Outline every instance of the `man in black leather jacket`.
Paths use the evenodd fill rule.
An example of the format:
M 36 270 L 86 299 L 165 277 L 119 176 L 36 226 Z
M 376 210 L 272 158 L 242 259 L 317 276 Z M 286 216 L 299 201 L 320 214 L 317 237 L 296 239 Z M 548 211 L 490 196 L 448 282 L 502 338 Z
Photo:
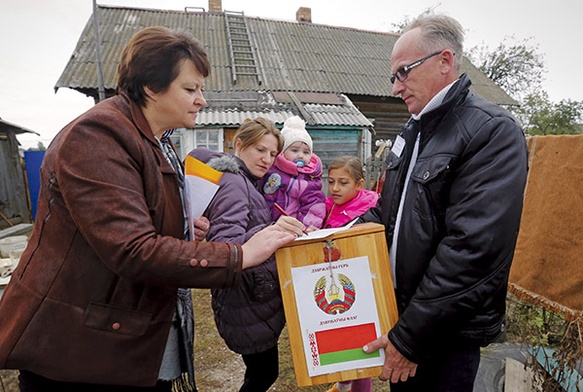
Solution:
M 462 51 L 463 29 L 453 18 L 441 15 L 420 17 L 410 25 L 396 43 L 392 53 L 393 95 L 402 97 L 412 116 L 395 142 L 387 161 L 386 177 L 378 205 L 363 215 L 360 220 L 381 223 L 385 226 L 400 318 L 390 331 L 365 347 L 366 352 L 384 348 L 386 356 L 381 380 L 391 380 L 391 391 L 472 391 L 480 359 L 480 348 L 495 340 L 504 330 L 507 281 L 518 233 L 527 173 L 527 154 L 525 138 L 519 125 L 507 111 L 469 92 L 471 81 L 467 75 L 459 73 Z

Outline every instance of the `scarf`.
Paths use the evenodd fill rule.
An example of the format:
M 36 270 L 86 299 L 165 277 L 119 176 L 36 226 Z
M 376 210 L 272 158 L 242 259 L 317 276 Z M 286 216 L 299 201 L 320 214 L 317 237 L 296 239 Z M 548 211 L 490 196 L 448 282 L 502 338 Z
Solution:
M 178 288 L 176 310 L 159 375 L 160 380 L 173 380 L 172 390 L 178 392 L 196 392 L 197 390 L 194 379 L 193 346 L 194 338 L 194 323 L 192 298 L 190 288 Z M 184 189 L 185 179 L 183 169 L 179 159 L 171 143 L 170 138 L 175 129 L 164 132 L 161 139 L 157 139 L 162 152 L 177 175 L 184 216 L 184 239 L 190 240 L 189 224 Z

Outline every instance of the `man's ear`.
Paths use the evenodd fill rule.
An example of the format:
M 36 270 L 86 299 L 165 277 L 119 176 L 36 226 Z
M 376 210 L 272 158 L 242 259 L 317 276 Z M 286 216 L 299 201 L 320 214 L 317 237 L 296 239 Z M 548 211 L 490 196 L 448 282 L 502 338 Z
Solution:
M 455 55 L 451 50 L 447 49 L 445 50 L 444 50 L 440 56 L 440 62 L 442 69 L 444 73 L 448 73 L 450 71 L 455 68 Z

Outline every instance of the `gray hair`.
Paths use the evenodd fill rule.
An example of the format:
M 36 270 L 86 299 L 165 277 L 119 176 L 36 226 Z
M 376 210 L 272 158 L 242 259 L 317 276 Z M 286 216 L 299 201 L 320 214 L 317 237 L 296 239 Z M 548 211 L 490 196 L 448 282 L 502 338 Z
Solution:
M 404 30 L 404 32 L 417 28 L 421 28 L 421 38 L 419 42 L 419 48 L 429 52 L 446 49 L 451 49 L 454 53 L 454 66 L 459 73 L 463 57 L 463 52 L 464 30 L 460 23 L 452 17 L 445 15 L 434 15 L 422 15 L 409 24 Z

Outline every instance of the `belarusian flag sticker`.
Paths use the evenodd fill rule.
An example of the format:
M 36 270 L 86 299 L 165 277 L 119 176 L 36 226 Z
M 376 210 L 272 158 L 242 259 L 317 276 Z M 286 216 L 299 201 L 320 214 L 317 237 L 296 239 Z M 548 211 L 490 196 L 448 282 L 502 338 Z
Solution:
M 382 350 L 367 354 L 361 348 L 381 335 L 368 256 L 314 265 L 292 268 L 292 277 L 297 307 L 309 377 L 359 368 L 382 366 L 384 361 L 384 351 Z

